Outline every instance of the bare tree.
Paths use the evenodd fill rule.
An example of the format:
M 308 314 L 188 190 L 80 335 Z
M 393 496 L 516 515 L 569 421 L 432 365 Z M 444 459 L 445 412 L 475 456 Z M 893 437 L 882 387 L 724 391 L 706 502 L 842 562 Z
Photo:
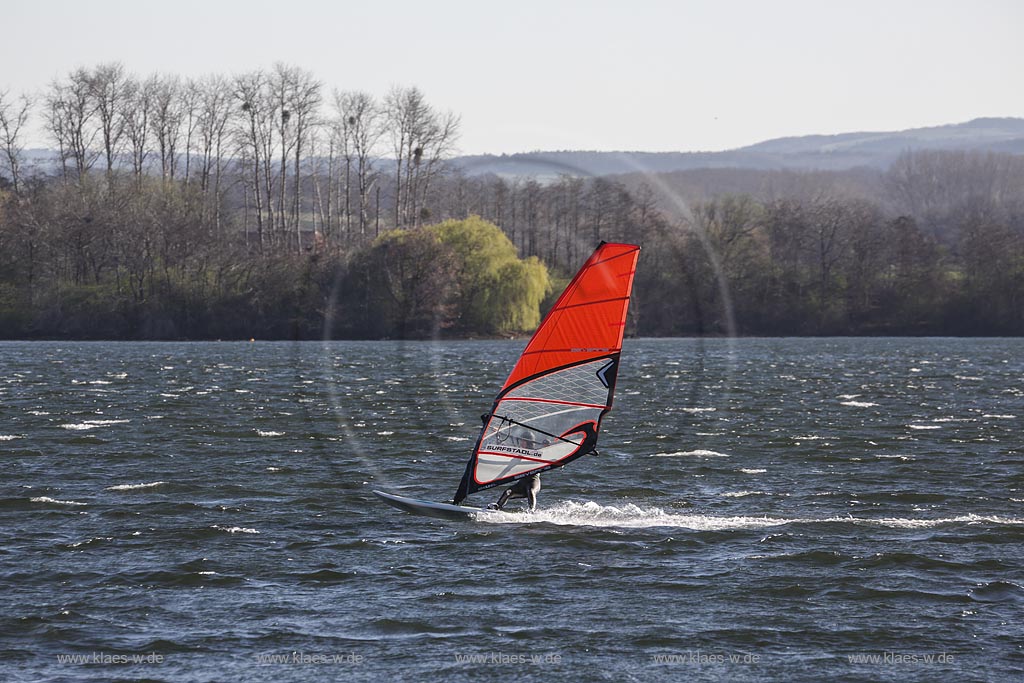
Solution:
M 370 196 L 377 179 L 375 163 L 378 152 L 377 148 L 384 131 L 382 110 L 370 95 L 364 92 L 351 91 L 334 94 L 335 106 L 339 119 L 344 142 L 343 151 L 348 165 L 354 165 L 355 169 L 359 219 L 358 218 L 360 236 L 366 235 L 369 219 Z
M 8 91 L 0 91 L 0 143 L 3 147 L 4 159 L 11 179 L 13 191 L 16 195 L 20 193 L 20 172 L 22 157 L 24 149 L 21 138 L 22 131 L 28 120 L 32 104 L 31 99 L 26 95 L 22 95 L 15 104 L 9 96 Z
M 66 82 L 56 81 L 52 83 L 46 99 L 49 130 L 59 148 L 65 179 L 67 178 L 67 162 L 72 160 L 77 178 L 83 178 L 93 165 L 98 155 L 92 148 L 97 132 L 94 122 L 95 109 L 91 95 L 91 75 L 82 68 L 70 73 Z
M 125 122 L 125 131 L 130 149 L 132 168 L 137 185 L 141 186 L 147 159 L 151 151 L 149 145 L 155 97 L 159 81 L 155 75 L 142 82 L 131 80 L 127 88 L 128 94 L 123 102 L 124 110 L 122 114 Z
M 183 112 L 180 81 L 176 76 L 158 78 L 154 92 L 152 125 L 160 156 L 162 177 L 166 180 L 173 180 L 176 174 L 178 149 L 180 141 Z
M 453 149 L 458 133 L 459 120 L 452 112 L 440 116 L 427 103 L 419 88 L 403 88 L 395 87 L 389 92 L 385 100 L 385 109 L 396 167 L 395 216 L 397 227 L 411 227 L 419 224 L 425 216 L 425 208 L 422 204 L 431 182 L 442 169 L 442 161 Z
M 200 187 L 202 192 L 208 196 L 212 194 L 214 207 L 214 222 L 217 232 L 221 231 L 221 184 L 224 167 L 225 146 L 227 138 L 227 127 L 230 119 L 232 98 L 229 84 L 223 77 L 212 76 L 199 81 L 199 103 L 197 117 L 200 159 Z
M 189 184 L 191 176 L 191 160 L 193 148 L 193 140 L 197 133 L 200 117 L 200 109 L 202 105 L 202 88 L 200 82 L 190 78 L 181 89 L 179 94 L 180 102 L 180 113 L 184 126 L 185 184 Z
M 266 118 L 266 77 L 262 71 L 255 71 L 235 77 L 233 87 L 234 98 L 239 104 L 239 114 L 237 121 L 236 135 L 240 156 L 250 164 L 253 171 L 248 183 L 255 203 L 255 211 L 257 226 L 258 242 L 261 252 L 265 247 L 266 232 L 264 222 L 264 204 L 270 201 L 269 192 L 265 197 L 262 185 L 262 172 L 266 166 L 265 158 Z
M 300 251 L 302 247 L 300 220 L 301 198 L 301 169 L 302 155 L 312 128 L 319 124 L 317 115 L 321 102 L 321 85 L 310 72 L 291 66 L 277 63 L 271 80 L 277 114 L 275 118 L 278 125 L 281 158 L 278 210 L 282 231 L 294 232 L 296 247 Z M 289 155 L 293 156 L 292 179 L 292 194 L 290 206 L 286 200 L 287 178 L 287 165 Z M 291 226 L 286 220 L 290 212 Z
M 120 62 L 98 65 L 93 71 L 89 80 L 90 96 L 94 104 L 100 130 L 105 158 L 108 183 L 113 172 L 116 156 L 120 153 L 127 122 L 126 101 L 130 98 L 132 90 L 132 82 Z

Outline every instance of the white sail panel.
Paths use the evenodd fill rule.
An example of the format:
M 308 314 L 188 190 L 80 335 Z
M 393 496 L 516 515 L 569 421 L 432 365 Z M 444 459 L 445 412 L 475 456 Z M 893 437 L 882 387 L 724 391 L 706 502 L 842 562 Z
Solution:
M 592 436 L 586 447 L 592 447 L 602 414 L 607 410 L 611 390 L 604 372 L 616 362 L 613 358 L 607 357 L 559 370 L 524 382 L 512 388 L 497 402 L 494 412 L 489 417 L 478 445 L 474 479 L 478 485 L 523 475 L 537 469 L 546 469 L 575 454 Z

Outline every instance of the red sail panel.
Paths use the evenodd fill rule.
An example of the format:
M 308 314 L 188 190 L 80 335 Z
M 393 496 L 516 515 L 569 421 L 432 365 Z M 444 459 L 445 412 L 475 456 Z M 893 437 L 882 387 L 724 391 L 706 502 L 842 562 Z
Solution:
M 640 248 L 636 245 L 619 243 L 603 243 L 589 258 L 553 306 L 529 342 L 520 359 L 503 386 L 503 390 L 525 379 L 553 369 L 618 352 L 621 348 L 630 294 Z

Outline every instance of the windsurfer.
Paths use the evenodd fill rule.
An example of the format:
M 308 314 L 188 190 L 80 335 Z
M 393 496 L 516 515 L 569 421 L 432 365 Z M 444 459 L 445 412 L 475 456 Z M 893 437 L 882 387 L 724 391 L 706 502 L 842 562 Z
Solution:
M 529 500 L 529 507 L 531 511 L 535 510 L 537 495 L 541 488 L 540 475 L 535 474 L 518 480 L 509 488 L 504 491 L 497 502 L 489 505 L 487 509 L 497 510 L 501 510 L 510 499 L 525 498 Z

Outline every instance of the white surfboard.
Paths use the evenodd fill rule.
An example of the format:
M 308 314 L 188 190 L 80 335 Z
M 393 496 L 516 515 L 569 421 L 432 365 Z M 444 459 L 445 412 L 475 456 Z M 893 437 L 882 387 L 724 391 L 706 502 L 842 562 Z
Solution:
M 488 514 L 489 510 L 468 506 L 459 506 L 450 504 L 427 501 L 391 494 L 373 489 L 374 494 L 389 504 L 397 508 L 410 513 L 443 519 L 456 520 L 468 520 L 481 513 Z

